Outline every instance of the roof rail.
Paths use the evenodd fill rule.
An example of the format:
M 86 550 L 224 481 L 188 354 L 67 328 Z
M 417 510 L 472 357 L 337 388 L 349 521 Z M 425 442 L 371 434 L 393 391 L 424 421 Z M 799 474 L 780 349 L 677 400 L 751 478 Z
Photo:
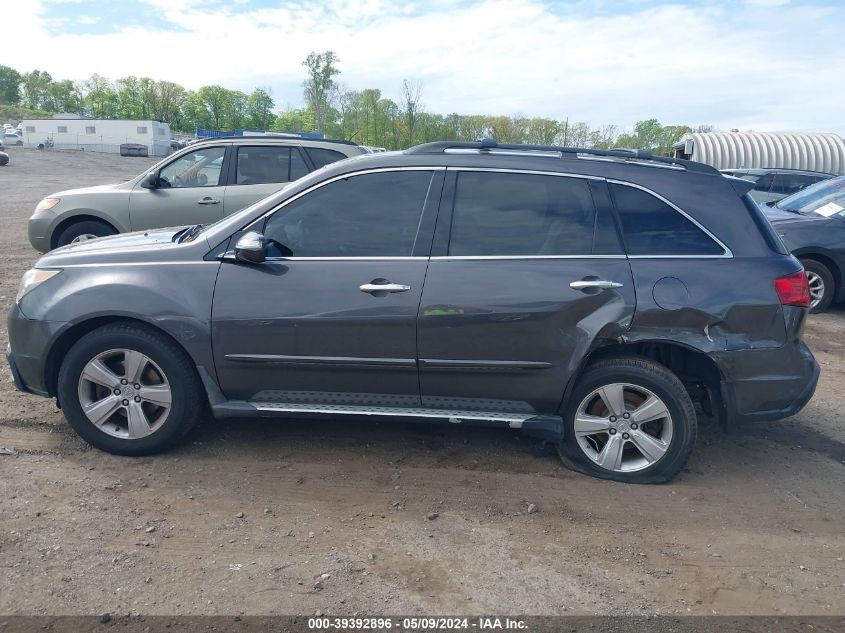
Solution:
M 198 138 L 193 144 L 211 141 L 230 140 L 245 140 L 252 141 L 264 139 L 269 140 L 299 140 L 323 142 L 355 146 L 359 146 L 356 142 L 339 139 L 322 139 L 289 135 L 270 135 L 257 136 L 243 135 L 242 136 L 232 135 L 213 137 L 206 137 Z
M 657 156 L 643 150 L 619 148 L 604 150 L 573 147 L 550 146 L 523 144 L 499 144 L 493 139 L 488 138 L 478 142 L 440 141 L 417 145 L 405 150 L 405 154 L 436 154 L 459 153 L 500 154 L 561 158 L 566 155 L 584 159 L 618 161 L 649 166 L 665 167 L 710 174 L 721 175 L 715 168 L 702 163 L 669 157 Z

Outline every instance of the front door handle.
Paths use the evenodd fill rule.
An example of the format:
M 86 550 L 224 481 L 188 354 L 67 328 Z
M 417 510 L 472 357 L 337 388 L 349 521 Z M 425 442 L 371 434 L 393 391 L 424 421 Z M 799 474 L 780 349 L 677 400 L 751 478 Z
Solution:
M 198 204 L 202 205 L 206 205 L 219 204 L 221 200 L 213 198 L 209 196 L 206 196 L 198 201 Z
M 578 281 L 574 281 L 570 283 L 570 288 L 577 290 L 583 290 L 595 288 L 600 289 L 611 289 L 623 287 L 622 283 L 609 280 L 582 280 Z
M 412 288 L 408 285 L 389 283 L 368 283 L 360 286 L 359 289 L 363 292 L 372 294 L 380 292 L 389 293 L 407 292 Z

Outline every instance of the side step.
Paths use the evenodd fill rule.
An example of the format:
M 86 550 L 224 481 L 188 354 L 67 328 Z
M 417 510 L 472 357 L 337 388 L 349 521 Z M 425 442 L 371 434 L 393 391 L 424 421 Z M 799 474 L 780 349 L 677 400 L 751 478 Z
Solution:
M 427 408 L 412 408 L 359 405 L 318 404 L 258 401 L 228 401 L 212 405 L 212 409 L 217 416 L 256 416 L 267 417 L 276 414 L 308 414 L 407 417 L 437 419 L 446 419 L 451 423 L 489 424 L 498 425 L 505 424 L 514 429 L 520 429 L 527 435 L 551 441 L 560 441 L 563 437 L 563 421 L 561 417 L 527 412 L 519 413 Z
M 506 422 L 512 428 L 521 428 L 525 421 L 537 415 L 532 413 L 480 412 L 476 411 L 417 408 L 389 407 L 361 405 L 323 405 L 292 403 L 281 403 L 258 401 L 251 401 L 250 404 L 260 411 L 272 412 L 299 413 L 391 416 L 402 417 L 445 418 L 454 423 L 459 423 L 465 420 L 484 420 L 498 422 Z

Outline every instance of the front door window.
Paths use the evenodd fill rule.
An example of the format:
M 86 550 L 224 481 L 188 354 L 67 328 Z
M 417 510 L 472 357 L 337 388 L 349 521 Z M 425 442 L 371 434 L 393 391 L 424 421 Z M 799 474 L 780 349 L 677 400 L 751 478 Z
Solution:
M 342 179 L 323 186 L 286 206 L 268 220 L 264 232 L 272 245 L 269 256 L 320 257 L 408 257 L 412 254 L 421 215 L 432 177 L 432 171 L 403 170 L 365 174 Z
M 186 154 L 162 168 L 159 174 L 159 183 L 161 187 L 170 188 L 212 187 L 220 184 L 225 147 L 205 147 Z

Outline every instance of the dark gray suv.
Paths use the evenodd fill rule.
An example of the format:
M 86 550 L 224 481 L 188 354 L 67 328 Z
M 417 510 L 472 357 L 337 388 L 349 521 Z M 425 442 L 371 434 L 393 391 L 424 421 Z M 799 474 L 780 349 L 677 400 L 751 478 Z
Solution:
M 723 177 L 709 166 L 635 152 L 500 145 L 485 143 L 438 143 L 342 161 L 304 177 L 282 191 L 212 225 L 129 234 L 70 245 L 47 254 L 25 276 L 8 324 L 11 345 L 7 354 L 18 388 L 57 399 L 71 425 L 91 444 L 116 454 L 137 455 L 163 450 L 185 435 L 209 407 L 214 416 L 381 415 L 504 425 L 553 442 L 568 465 L 600 477 L 639 483 L 667 481 L 683 468 L 697 434 L 696 406 L 723 422 L 775 420 L 798 412 L 813 394 L 820 369 L 800 336 L 809 300 L 806 276 L 746 193 L 752 184 Z

